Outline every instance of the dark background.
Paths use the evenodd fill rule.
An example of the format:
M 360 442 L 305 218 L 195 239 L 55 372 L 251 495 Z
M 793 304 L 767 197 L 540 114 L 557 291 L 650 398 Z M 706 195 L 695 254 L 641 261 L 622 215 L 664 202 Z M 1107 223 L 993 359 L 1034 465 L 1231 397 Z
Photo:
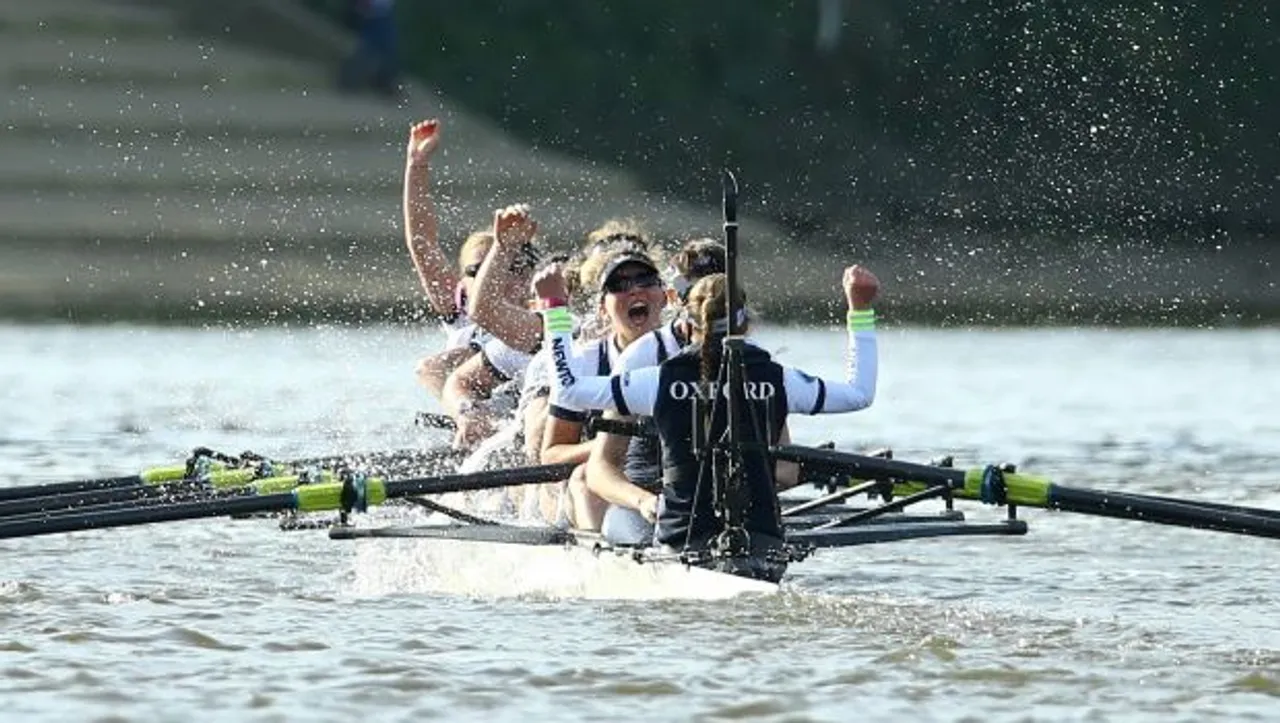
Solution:
M 1012 230 L 1116 235 L 1159 242 L 1206 243 L 1219 234 L 1273 239 L 1280 210 L 1274 187 L 1280 163 L 1280 38 L 1271 3 L 955 2 L 836 0 L 842 16 L 834 43 L 818 41 L 820 1 L 715 3 L 659 0 L 637 4 L 583 0 L 438 3 L 402 0 L 397 9 L 406 68 L 531 142 L 626 167 L 651 187 L 705 202 L 707 171 L 729 162 L 755 183 L 771 217 L 784 222 L 801 243 L 837 242 L 843 236 L 920 222 L 963 230 Z M 342 3 L 314 1 L 313 6 L 335 12 Z

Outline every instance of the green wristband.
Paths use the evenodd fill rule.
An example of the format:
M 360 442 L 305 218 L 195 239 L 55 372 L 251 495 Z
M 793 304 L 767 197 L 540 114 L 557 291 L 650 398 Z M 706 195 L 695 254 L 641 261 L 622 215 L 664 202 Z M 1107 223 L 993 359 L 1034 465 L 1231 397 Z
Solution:
M 864 310 L 848 310 L 846 319 L 847 327 L 850 332 L 869 331 L 874 331 L 876 323 L 876 315 L 874 309 L 868 309 Z
M 573 317 L 570 311 L 565 307 L 554 307 L 543 311 L 544 321 L 544 327 L 546 331 L 553 334 L 558 333 L 572 333 L 573 329 Z

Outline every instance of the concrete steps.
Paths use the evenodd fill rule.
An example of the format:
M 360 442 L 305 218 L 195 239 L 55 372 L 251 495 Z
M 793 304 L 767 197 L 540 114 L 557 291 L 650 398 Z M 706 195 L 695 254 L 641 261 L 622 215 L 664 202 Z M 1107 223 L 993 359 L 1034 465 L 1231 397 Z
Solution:
M 362 192 L 374 188 L 399 194 L 404 152 L 398 138 L 394 141 L 290 137 L 278 138 L 248 138 L 230 135 L 201 137 L 181 131 L 169 136 L 158 132 L 116 137 L 86 129 L 67 129 L 50 138 L 0 141 L 0 189 L 14 187 L 141 190 L 149 188 L 168 190 L 230 188 L 272 190 L 329 188 L 343 192 Z M 635 192 L 634 188 L 604 174 L 524 156 L 505 161 L 491 156 L 464 157 L 461 151 L 444 148 L 435 177 L 438 185 L 470 188 L 543 189 L 538 195 L 572 195 Z
M 229 84 L 242 88 L 280 89 L 288 87 L 321 86 L 330 80 L 324 70 L 312 64 L 283 57 L 270 58 L 266 63 L 262 54 L 241 50 L 233 46 L 192 43 L 186 38 L 145 36 L 124 42 L 112 36 L 87 38 L 46 38 L 50 33 L 36 32 L 11 39 L 0 54 L 0 79 L 7 79 L 12 86 L 55 86 L 82 87 L 89 84 L 147 89 L 171 86 L 216 88 Z
M 181 312 L 218 299 L 256 315 L 296 305 L 395 304 L 418 297 L 401 239 L 400 190 L 404 144 L 410 124 L 424 117 L 441 117 L 445 134 L 435 176 L 442 237 L 448 244 L 489 223 L 494 208 L 521 200 L 535 205 L 547 242 L 568 247 L 607 216 L 641 217 L 655 234 L 672 239 L 716 232 L 717 210 L 675 203 L 641 192 L 626 173 L 531 149 L 426 87 L 413 87 L 410 102 L 397 106 L 371 95 L 348 95 L 335 91 L 333 71 L 350 40 L 284 0 L 136 0 L 0 0 L 0 126 L 0 307 L 38 315 L 159 307 Z M 747 232 L 778 237 L 774 229 L 747 225 Z
M 165 37 L 174 33 L 176 19 L 172 12 L 162 5 L 147 6 L 110 0 L 95 2 L 84 0 L 5 0 L 0 6 L 0 32 L 10 38 L 38 33 L 56 37 L 113 37 L 120 39 Z

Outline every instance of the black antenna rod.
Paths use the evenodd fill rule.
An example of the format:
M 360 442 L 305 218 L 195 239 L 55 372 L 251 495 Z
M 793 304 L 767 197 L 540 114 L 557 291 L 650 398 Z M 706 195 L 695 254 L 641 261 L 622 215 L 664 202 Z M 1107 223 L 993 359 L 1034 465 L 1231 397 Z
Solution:
M 722 555 L 736 556 L 746 554 L 749 543 L 744 527 L 747 505 L 744 492 L 741 417 L 746 401 L 744 394 L 745 373 L 743 355 L 743 340 L 737 321 L 743 313 L 739 303 L 740 295 L 738 283 L 738 234 L 737 213 L 738 183 L 732 172 L 725 170 L 723 174 L 723 201 L 726 260 L 725 272 L 726 278 L 725 331 L 721 367 L 717 384 L 725 405 L 728 447 L 722 451 L 723 473 L 717 480 L 718 503 L 724 527 L 718 546 Z
M 726 254 L 726 263 L 725 272 L 726 278 L 728 327 L 727 331 L 731 333 L 735 326 L 734 321 L 739 313 L 737 306 L 739 292 L 737 268 L 738 246 L 737 200 L 739 190 L 737 181 L 732 172 L 726 169 L 722 174 L 723 196 L 724 235 Z
M 737 207 L 738 183 L 732 172 L 725 169 L 722 176 L 724 229 L 726 256 L 725 274 L 726 278 L 726 340 L 735 336 L 736 322 L 741 313 L 737 303 L 739 298 L 737 271 L 738 241 Z M 741 378 L 741 359 L 729 348 L 725 348 L 728 353 L 724 357 L 731 366 L 738 365 L 737 369 L 730 368 L 730 374 L 719 382 L 730 386 L 726 395 L 729 443 L 731 453 L 735 455 L 741 451 L 739 431 L 737 403 L 742 401 L 739 397 Z

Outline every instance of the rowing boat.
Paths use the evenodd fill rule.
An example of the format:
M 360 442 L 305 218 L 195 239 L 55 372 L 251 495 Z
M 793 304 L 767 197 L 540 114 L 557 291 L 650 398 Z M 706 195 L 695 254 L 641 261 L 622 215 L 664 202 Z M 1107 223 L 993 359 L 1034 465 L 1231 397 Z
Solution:
M 565 479 L 571 468 L 566 465 L 523 467 L 459 474 L 445 473 L 440 452 L 400 452 L 269 463 L 254 454 L 237 459 L 214 453 L 226 465 L 220 469 L 193 461 L 122 477 L 6 488 L 2 503 L 21 502 L 40 511 L 0 515 L 0 539 L 200 518 L 258 516 L 263 514 L 340 512 L 338 518 L 305 515 L 311 525 L 288 524 L 289 529 L 326 528 L 333 539 L 354 541 L 357 592 L 449 591 L 478 595 L 531 595 L 601 598 L 716 598 L 778 590 L 777 580 L 722 572 L 724 559 L 608 545 L 596 535 L 493 520 L 439 504 L 444 495 L 474 490 L 489 490 Z M 800 463 L 803 478 L 833 491 L 807 502 L 791 501 L 783 511 L 789 555 L 788 576 L 812 555 L 833 548 L 942 537 L 1023 535 L 1029 530 L 1016 513 L 1025 506 L 1280 539 L 1280 510 L 1161 496 L 1068 487 L 1003 466 L 954 469 L 948 459 L 922 464 L 828 449 L 790 445 L 773 449 L 774 457 Z M 425 494 L 431 497 L 419 502 L 448 523 L 365 527 L 356 513 L 396 499 L 417 500 Z M 951 505 L 967 499 L 1006 509 L 1006 517 L 988 522 L 969 522 Z M 378 464 L 395 473 L 421 464 L 433 469 L 424 476 L 390 479 L 351 472 L 349 465 L 357 461 L 372 472 Z M 927 501 L 942 502 L 943 510 L 927 514 L 910 514 Z M 878 503 L 855 508 L 846 502 L 864 493 Z M 736 570 L 750 570 L 750 560 L 739 561 Z
M 394 592 L 446 587 L 474 594 L 511 594 L 589 597 L 710 598 L 773 592 L 796 565 L 822 549 L 935 538 L 1023 535 L 1029 530 L 1017 510 L 1034 507 L 1280 540 L 1280 510 L 1145 494 L 1067 487 L 1002 464 L 956 469 L 948 457 L 925 465 L 819 446 L 784 445 L 755 450 L 800 465 L 802 478 L 826 488 L 827 494 L 782 510 L 784 540 L 754 540 L 744 532 L 742 509 L 726 491 L 742 483 L 739 430 L 728 424 L 727 441 L 707 438 L 699 451 L 714 457 L 715 506 L 725 534 L 701 545 L 678 550 L 611 545 L 595 534 L 490 519 L 440 502 L 445 496 L 561 481 L 571 476 L 573 464 L 477 469 L 438 451 L 378 452 L 279 463 L 249 453 L 233 456 L 197 448 L 185 464 L 145 470 L 135 475 L 0 489 L 0 539 L 204 518 L 283 515 L 282 529 L 328 528 L 331 538 L 357 544 L 357 591 Z M 355 514 L 397 498 L 412 501 L 449 521 L 423 525 L 366 527 L 355 524 Z M 732 408 L 746 395 L 740 367 L 731 363 L 742 340 L 725 337 L 725 365 L 717 388 L 727 389 L 728 419 L 738 419 Z M 727 178 L 725 200 L 728 297 L 732 300 L 736 226 L 732 212 L 737 185 Z M 1003 520 L 968 522 L 952 506 L 958 499 L 975 501 L 1006 510 Z M 917 504 L 941 501 L 942 512 L 914 515 Z M 864 493 L 877 502 L 868 507 L 850 507 L 847 502 Z M 335 520 L 295 515 L 338 511 Z M 635 425 L 608 430 L 615 433 L 643 433 Z

